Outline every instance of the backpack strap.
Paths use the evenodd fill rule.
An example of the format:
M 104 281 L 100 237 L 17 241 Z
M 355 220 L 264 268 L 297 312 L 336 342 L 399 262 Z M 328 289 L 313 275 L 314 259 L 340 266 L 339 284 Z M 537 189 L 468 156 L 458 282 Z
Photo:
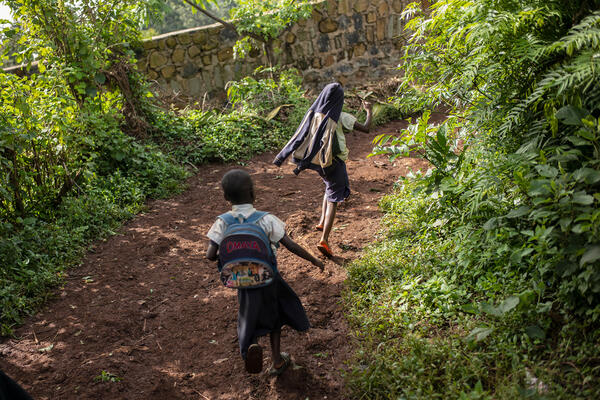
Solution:
M 218 218 L 224 221 L 227 226 L 237 223 L 239 223 L 239 220 L 230 214 L 229 213 L 226 213 L 219 215 Z
M 241 223 L 253 223 L 255 224 L 263 217 L 268 214 L 268 212 L 256 211 L 248 217 L 244 219 Z M 228 226 L 233 224 L 240 223 L 240 220 L 232 215 L 228 212 L 217 217 L 224 221 Z
M 262 218 L 269 213 L 265 212 L 259 211 L 256 211 L 246 219 L 247 224 L 248 223 L 256 223 Z
M 244 220 L 241 222 L 251 223 L 255 224 L 261 219 L 269 213 L 261 211 L 256 211 Z M 241 223 L 239 219 L 233 216 L 228 212 L 223 214 L 217 217 L 225 222 L 226 226 L 231 226 L 229 225 Z M 280 243 L 273 243 L 269 242 L 276 247 L 274 248 L 279 248 Z M 266 234 L 263 229 L 264 236 L 269 240 Z
M 251 223 L 255 224 L 259 221 L 265 216 L 269 214 L 268 212 L 259 211 L 255 211 L 253 214 L 248 217 L 245 221 L 247 223 Z M 270 242 L 275 248 L 279 248 L 279 242 L 275 243 Z

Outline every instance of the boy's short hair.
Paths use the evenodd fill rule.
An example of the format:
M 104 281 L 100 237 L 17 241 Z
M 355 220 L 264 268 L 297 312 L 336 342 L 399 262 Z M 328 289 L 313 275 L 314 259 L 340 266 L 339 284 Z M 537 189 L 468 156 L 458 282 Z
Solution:
M 221 183 L 226 199 L 235 204 L 247 203 L 252 201 L 253 185 L 252 179 L 246 171 L 239 169 L 234 169 L 227 172 L 222 178 Z

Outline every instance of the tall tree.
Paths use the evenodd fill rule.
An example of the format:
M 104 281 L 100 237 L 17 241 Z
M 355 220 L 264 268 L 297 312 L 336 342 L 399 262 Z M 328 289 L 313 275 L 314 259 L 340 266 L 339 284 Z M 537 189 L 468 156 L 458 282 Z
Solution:
M 230 20 L 226 21 L 209 10 L 209 5 L 217 3 L 213 0 L 181 0 L 203 14 L 234 32 L 238 37 L 234 50 L 236 56 L 242 58 L 251 50 L 252 46 L 261 45 L 272 67 L 276 62 L 276 53 L 273 47 L 274 41 L 283 35 L 292 25 L 296 21 L 309 16 L 312 9 L 311 2 L 307 0 L 237 0 L 237 5 L 230 10 Z

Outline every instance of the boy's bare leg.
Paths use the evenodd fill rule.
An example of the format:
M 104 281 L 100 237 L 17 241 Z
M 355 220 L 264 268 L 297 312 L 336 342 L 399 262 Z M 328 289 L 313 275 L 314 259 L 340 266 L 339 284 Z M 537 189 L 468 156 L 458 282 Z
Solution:
M 280 353 L 280 341 L 281 331 L 282 330 L 278 329 L 271 332 L 270 335 L 271 352 L 272 354 L 273 366 L 276 368 L 280 368 L 283 364 L 283 360 Z
M 326 195 L 324 195 L 322 204 L 321 213 L 320 219 L 318 225 L 316 226 L 321 228 L 319 229 L 323 229 L 325 218 L 326 211 L 327 207 L 327 200 Z
M 326 210 L 324 220 L 323 231 L 321 239 L 321 242 L 324 242 L 328 244 L 328 240 L 330 232 L 331 232 L 336 213 L 337 206 L 337 202 L 332 202 L 326 201 Z

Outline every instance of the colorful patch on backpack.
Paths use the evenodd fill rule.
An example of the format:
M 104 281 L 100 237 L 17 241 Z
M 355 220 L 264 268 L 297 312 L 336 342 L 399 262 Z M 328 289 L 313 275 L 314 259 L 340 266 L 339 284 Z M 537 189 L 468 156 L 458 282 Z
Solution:
M 220 216 L 227 225 L 219 250 L 219 259 L 220 279 L 226 287 L 235 289 L 254 288 L 265 286 L 271 283 L 277 274 L 276 260 L 269 239 L 263 229 L 257 223 L 266 213 L 256 212 L 246 219 L 241 221 L 227 214 Z
M 238 263 L 230 264 L 223 267 L 220 277 L 222 282 L 226 287 L 240 289 L 266 285 L 271 283 L 273 279 L 273 270 L 268 266 L 263 264 L 252 262 L 240 262 Z

